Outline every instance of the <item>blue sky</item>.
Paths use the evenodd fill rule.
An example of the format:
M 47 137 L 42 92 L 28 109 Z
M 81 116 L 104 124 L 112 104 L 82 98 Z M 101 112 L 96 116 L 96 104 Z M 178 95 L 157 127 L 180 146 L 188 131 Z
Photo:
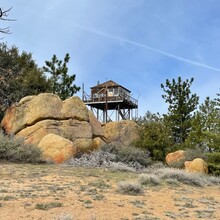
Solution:
M 70 53 L 69 73 L 76 74 L 76 84 L 80 86 L 84 83 L 89 94 L 90 87 L 96 85 L 97 81 L 101 83 L 107 80 L 112 80 L 131 90 L 133 97 L 139 100 L 139 115 L 143 115 L 148 110 L 154 112 L 167 113 L 167 105 L 161 97 L 163 92 L 159 85 L 167 79 L 176 79 L 179 75 L 184 79 L 194 77 L 194 82 L 192 86 L 192 92 L 200 96 L 200 103 L 208 96 L 214 98 L 219 91 L 220 85 L 220 5 L 220 0 L 137 0 L 64 0 L 10 0 L 0 1 L 0 6 L 4 9 L 11 7 L 10 17 L 17 21 L 1 23 L 1 27 L 9 26 L 13 33 L 2 39 L 9 45 L 15 45 L 22 51 L 31 52 L 39 66 L 43 66 L 45 61 L 50 59 L 54 53 L 59 59 L 63 59 L 66 53 Z

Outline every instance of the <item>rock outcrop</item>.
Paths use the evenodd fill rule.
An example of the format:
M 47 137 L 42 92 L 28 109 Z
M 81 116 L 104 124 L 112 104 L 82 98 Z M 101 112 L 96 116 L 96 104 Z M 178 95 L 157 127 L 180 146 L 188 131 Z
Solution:
M 42 151 L 44 160 L 49 161 L 53 161 L 56 163 L 61 163 L 69 159 L 74 156 L 77 152 L 77 150 L 76 146 L 74 146 L 73 142 L 62 137 L 54 134 L 47 134 L 49 135 L 44 136 L 38 145 L 38 146 Z
M 44 93 L 36 96 L 29 96 L 20 100 L 20 102 L 10 107 L 7 111 L 1 123 L 1 126 L 7 134 L 14 134 L 18 137 L 24 137 L 26 142 L 42 146 L 42 142 L 49 134 L 53 134 L 57 136 L 48 136 L 51 138 L 59 136 L 70 141 L 73 146 L 79 151 L 84 151 L 82 152 L 93 150 L 93 148 L 98 149 L 103 144 L 100 140 L 105 140 L 104 135 L 104 131 L 100 123 L 96 119 L 92 112 L 90 112 L 82 101 L 77 97 L 72 97 L 64 101 L 63 101 L 56 95 L 48 93 Z M 53 159 L 57 157 L 52 155 L 52 147 L 40 147 L 43 149 L 47 148 L 46 152 L 50 152 L 54 162 L 66 160 L 64 159 Z M 68 155 L 70 154 L 74 155 L 75 151 L 68 150 Z M 64 156 L 64 158 L 68 158 L 69 156 Z M 99 142 L 96 138 L 100 138 Z M 61 148 L 58 149 L 62 152 Z M 58 151 L 54 149 L 55 152 Z
M 133 121 L 127 120 L 123 120 L 125 121 L 111 122 L 107 123 L 104 127 L 104 135 L 108 143 L 112 143 L 119 144 L 124 146 L 128 146 L 132 144 L 132 142 L 136 141 L 139 137 L 138 133 L 139 131 L 139 127 L 137 123 Z
M 138 138 L 139 126 L 133 121 L 126 121 L 112 122 L 102 125 L 93 114 L 78 97 L 72 97 L 63 101 L 56 95 L 49 93 L 44 93 L 36 96 L 27 96 L 20 100 L 20 102 L 13 105 L 8 109 L 1 123 L 1 127 L 6 133 L 15 135 L 17 137 L 23 137 L 26 143 L 37 145 L 42 150 L 44 158 L 59 163 L 63 162 L 67 160 L 78 152 L 87 152 L 98 149 L 105 145 L 108 143 L 113 143 L 125 146 L 132 144 Z
M 184 166 L 185 158 L 185 152 L 183 150 L 179 150 L 168 154 L 166 157 L 166 162 L 169 166 L 174 167 L 179 167 L 179 168 Z
M 22 99 L 19 103 L 12 106 L 7 110 L 6 114 L 3 119 L 1 125 L 7 133 L 11 133 L 16 134 L 23 129 L 32 126 L 38 122 L 50 119 L 51 120 L 56 120 L 56 121 L 60 120 L 75 119 L 79 121 L 84 121 L 89 122 L 89 113 L 86 107 L 82 101 L 77 97 L 72 97 L 64 101 L 63 101 L 56 95 L 48 93 L 44 93 L 36 96 L 29 96 Z
M 209 174 L 208 173 L 208 166 L 206 162 L 202 159 L 201 158 L 197 158 L 192 161 L 185 161 L 185 164 L 184 162 L 186 172 L 193 173 Z

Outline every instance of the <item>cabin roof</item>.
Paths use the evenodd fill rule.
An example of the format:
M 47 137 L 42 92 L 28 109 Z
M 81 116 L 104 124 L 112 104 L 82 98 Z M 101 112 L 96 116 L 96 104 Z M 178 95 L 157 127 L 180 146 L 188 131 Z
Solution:
M 96 88 L 100 88 L 101 90 L 101 88 L 110 87 L 122 87 L 123 88 L 129 92 L 131 92 L 131 91 L 124 87 L 111 80 L 105 82 L 92 87 L 90 88 L 92 89 Z

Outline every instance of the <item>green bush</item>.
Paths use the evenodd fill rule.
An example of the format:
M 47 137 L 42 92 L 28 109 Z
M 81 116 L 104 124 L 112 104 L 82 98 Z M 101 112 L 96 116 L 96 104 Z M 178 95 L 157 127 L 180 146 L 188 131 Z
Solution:
M 216 176 L 220 176 L 220 164 L 210 163 L 208 165 L 209 170 L 209 174 L 210 172 L 211 174 Z
M 215 152 L 211 153 L 208 153 L 206 154 L 207 160 L 206 160 L 208 164 L 209 169 L 209 173 L 214 174 L 212 175 L 220 176 L 220 152 Z
M 6 160 L 14 162 L 18 162 L 33 163 L 41 162 L 41 156 L 42 154 L 40 149 L 33 145 L 27 144 L 24 143 L 23 139 L 19 139 L 15 138 L 12 136 L 7 136 L 0 132 L 0 159 Z
M 153 114 L 148 111 L 143 118 L 140 118 L 138 122 L 140 125 L 141 129 L 139 133 L 139 138 L 134 144 L 136 147 L 147 150 L 149 154 L 153 161 L 164 161 L 165 157 L 166 156 L 168 152 L 172 152 L 174 150 L 172 146 L 174 146 L 174 144 L 171 131 L 169 127 L 165 122 L 163 118 L 158 114 Z
M 148 166 L 153 163 L 152 162 L 151 159 L 147 150 L 144 150 L 136 147 L 130 146 L 121 146 L 111 143 L 113 144 L 110 144 L 104 149 L 103 150 L 113 154 L 116 155 L 116 159 L 115 157 L 116 162 L 129 163 L 138 163 L 143 166 L 147 167 Z
M 207 161 L 209 163 L 220 163 L 220 152 L 215 152 L 211 153 L 206 153 Z
M 191 161 L 197 158 L 202 158 L 200 159 L 206 160 L 207 158 L 205 154 L 204 155 L 204 151 L 198 148 L 192 149 L 189 148 L 184 150 L 185 151 L 184 156 L 185 154 L 185 161 Z

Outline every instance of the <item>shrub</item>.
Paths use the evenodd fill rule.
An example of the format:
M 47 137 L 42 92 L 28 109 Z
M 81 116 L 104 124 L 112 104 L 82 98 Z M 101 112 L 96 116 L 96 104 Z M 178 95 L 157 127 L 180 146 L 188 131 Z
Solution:
M 207 161 L 209 169 L 209 173 L 210 173 L 216 176 L 220 176 L 220 152 L 214 152 L 212 153 L 208 153 L 206 154 L 207 158 Z
M 210 173 L 215 176 L 220 176 L 220 164 L 210 163 L 208 164 L 209 172 Z
M 183 150 L 185 151 L 184 156 L 185 154 L 185 161 L 191 161 L 197 158 L 200 158 L 206 160 L 207 157 L 206 156 L 204 153 L 205 152 L 198 148 L 192 149 L 190 149 L 188 148 L 188 149 Z
M 186 172 L 187 171 L 183 170 L 168 168 L 162 168 L 157 171 L 161 178 L 166 180 L 167 179 L 175 179 L 184 184 L 196 186 L 200 186 L 201 187 L 205 185 L 205 183 L 201 177 L 202 175 L 197 174 L 193 173 L 195 174 L 186 173 Z
M 133 182 L 128 182 L 122 181 L 124 182 L 119 182 L 118 185 L 118 189 L 117 191 L 122 194 L 135 195 L 139 195 L 143 194 L 144 190 L 143 192 L 143 188 L 139 183 Z
M 119 147 L 118 145 L 111 144 L 99 150 L 95 151 L 94 151 L 87 154 L 80 154 L 75 158 L 70 159 L 67 163 L 70 165 L 74 166 L 89 167 L 106 167 L 110 168 L 114 170 L 117 170 L 129 172 L 141 171 L 147 166 L 151 164 L 151 160 L 149 156 L 146 152 L 141 149 L 140 149 L 133 147 L 127 147 L 123 146 Z
M 220 152 L 215 152 L 211 153 L 206 153 L 207 161 L 209 163 L 220 163 Z
M 86 153 L 79 155 L 75 158 L 70 159 L 67 163 L 70 165 L 78 167 L 110 167 L 111 163 L 111 162 L 115 160 L 115 155 L 111 154 L 112 153 L 105 152 L 101 150 L 97 150 L 90 153 Z
M 34 163 L 42 161 L 41 158 L 41 156 L 42 154 L 40 149 L 33 145 L 27 144 L 26 145 L 22 139 L 16 139 L 12 136 L 7 136 L 0 132 L 0 159 L 2 159 L 15 162 L 19 162 Z
M 171 185 L 172 186 L 179 186 L 180 184 L 180 183 L 177 179 L 171 178 L 169 178 L 165 180 L 167 184 Z
M 159 185 L 161 180 L 159 177 L 154 174 L 141 174 L 139 178 L 139 182 L 143 185 L 148 185 L 152 186 Z
M 112 162 L 109 168 L 113 171 L 129 172 L 136 172 L 134 171 L 138 170 L 133 167 L 121 162 Z
M 139 148 L 147 150 L 154 161 L 164 161 L 164 159 L 168 151 L 173 151 L 173 147 L 169 147 L 174 145 L 171 131 L 169 127 L 163 118 L 163 117 L 158 114 L 153 114 L 148 111 L 145 115 L 144 117 L 139 119 L 139 124 L 141 125 L 141 129 L 139 134 L 139 138 L 134 144 Z
M 37 209 L 44 210 L 48 210 L 52 208 L 62 207 L 62 203 L 58 202 L 53 202 L 49 203 L 37 203 L 35 207 Z
M 164 168 L 166 167 L 157 169 L 153 170 L 151 169 L 146 173 L 154 174 L 159 178 L 162 180 L 164 180 L 170 182 L 171 179 L 175 181 L 176 180 L 181 183 L 188 185 L 196 186 L 203 187 L 201 186 L 219 185 L 220 183 L 220 178 L 209 175 L 200 174 L 194 173 L 186 173 L 186 171 L 172 168 Z
M 116 156 L 115 159 L 116 162 L 122 162 L 127 164 L 130 163 L 138 163 L 143 166 L 145 167 L 149 166 L 152 162 L 148 151 L 136 147 L 130 146 L 120 146 L 116 144 L 112 143 L 112 144 L 107 145 L 103 150 L 113 154 Z

